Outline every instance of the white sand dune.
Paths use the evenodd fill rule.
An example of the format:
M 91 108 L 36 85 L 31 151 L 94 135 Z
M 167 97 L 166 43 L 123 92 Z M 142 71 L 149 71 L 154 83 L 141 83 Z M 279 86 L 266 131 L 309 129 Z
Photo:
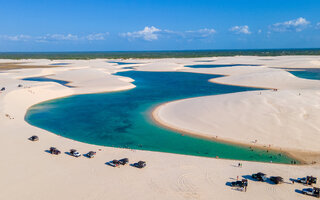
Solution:
M 173 127 L 196 133 L 201 133 L 209 137 L 214 137 L 218 136 L 219 139 L 231 140 L 235 142 L 240 142 L 245 144 L 249 144 L 258 139 L 258 144 L 279 148 L 304 151 L 309 152 L 320 152 L 319 139 L 320 125 L 318 122 L 320 118 L 320 91 L 308 90 L 299 91 L 293 90 L 281 90 L 276 92 L 272 91 L 266 91 L 246 92 L 231 94 L 196 98 L 178 101 L 161 106 L 156 113 L 161 122 Z
M 248 192 L 241 192 L 233 189 L 225 184 L 239 177 L 262 171 L 269 175 L 281 175 L 288 183 L 290 178 L 302 177 L 308 175 L 320 176 L 319 164 L 312 165 L 296 166 L 250 162 L 243 162 L 243 168 L 235 167 L 238 161 L 198 157 L 155 152 L 129 150 L 91 145 L 71 140 L 27 124 L 24 120 L 25 113 L 29 107 L 42 101 L 77 94 L 113 91 L 134 88 L 134 81 L 130 79 L 113 75 L 124 67 L 109 63 L 102 59 L 95 60 L 66 60 L 60 61 L 38 60 L 0 60 L 0 63 L 18 62 L 41 66 L 60 62 L 69 64 L 63 67 L 10 70 L 0 74 L 0 87 L 7 87 L 6 91 L 0 93 L 0 150 L 2 154 L 0 158 L 0 199 L 20 200 L 25 199 L 36 200 L 49 199 L 73 200 L 116 199 L 124 200 L 131 199 L 204 199 L 241 199 L 245 200 L 266 199 L 313 199 L 295 191 L 306 187 L 302 185 L 286 183 L 279 185 L 249 181 Z M 259 145 L 269 145 L 294 151 L 319 153 L 318 137 L 319 133 L 319 81 L 306 80 L 295 77 L 281 69 L 273 69 L 286 67 L 299 68 L 304 67 L 315 68 L 319 67 L 320 56 L 287 56 L 285 57 L 234 57 L 183 59 L 133 60 L 129 61 L 144 64 L 134 66 L 137 70 L 152 71 L 180 71 L 230 75 L 212 80 L 221 83 L 274 88 L 278 88 L 278 92 L 268 91 L 257 91 L 195 98 L 173 102 L 159 107 L 154 114 L 160 123 L 203 136 L 217 136 L 234 142 L 250 144 L 251 141 L 257 139 Z M 147 167 L 141 170 L 128 166 L 113 168 L 104 164 L 113 159 L 117 159 L 127 157 L 132 161 L 147 160 Z M 193 64 L 209 64 L 205 62 L 193 62 L 212 59 L 214 64 L 259 64 L 263 66 L 245 66 L 209 69 L 192 69 L 183 66 Z M 74 88 L 68 88 L 56 83 L 23 81 L 19 79 L 34 76 L 42 76 L 69 81 Z M 97 151 L 97 156 L 93 159 L 71 157 L 63 153 L 74 147 L 84 154 L 91 150 Z M 62 151 L 62 155 L 53 156 L 45 152 L 51 146 L 55 146 Z M 32 135 L 39 135 L 40 142 L 31 142 L 26 139 Z M 23 88 L 18 88 L 17 84 L 22 84 Z

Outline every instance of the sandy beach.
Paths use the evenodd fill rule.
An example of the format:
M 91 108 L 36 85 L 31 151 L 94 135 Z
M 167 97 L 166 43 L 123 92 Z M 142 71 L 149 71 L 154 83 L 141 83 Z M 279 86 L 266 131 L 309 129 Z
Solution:
M 106 59 L 84 60 L 51 60 L 41 59 L 19 60 L 0 60 L 0 89 L 5 86 L 6 90 L 0 93 L 0 149 L 2 153 L 0 160 L 0 184 L 1 190 L 0 199 L 18 200 L 23 199 L 69 199 L 83 199 L 87 200 L 116 198 L 121 200 L 134 199 L 231 199 L 235 198 L 244 200 L 265 199 L 310 199 L 314 198 L 300 194 L 299 190 L 307 187 L 300 184 L 291 184 L 290 178 L 296 178 L 311 175 L 320 177 L 320 148 L 318 144 L 320 127 L 318 120 L 320 116 L 320 81 L 298 78 L 282 68 L 320 68 L 320 56 L 288 56 L 274 57 L 236 56 L 232 57 L 127 60 L 124 62 L 139 63 L 122 66 L 112 63 L 108 63 Z M 188 133 L 243 145 L 264 147 L 284 151 L 310 165 L 290 165 L 241 161 L 243 167 L 237 167 L 239 161 L 218 159 L 165 153 L 105 147 L 87 144 L 71 140 L 30 125 L 25 120 L 25 114 L 31 106 L 40 102 L 72 95 L 128 90 L 136 87 L 132 79 L 115 75 L 113 73 L 130 70 L 124 67 L 130 67 L 139 71 L 173 71 L 225 75 L 210 81 L 215 83 L 244 86 L 277 89 L 246 92 L 200 97 L 165 103 L 154 109 L 152 114 L 159 124 Z M 285 180 L 285 184 L 277 185 L 249 180 L 248 192 L 242 192 L 230 187 L 227 183 L 260 171 L 270 176 L 282 176 Z M 147 167 L 141 170 L 127 165 L 116 169 L 106 165 L 109 160 L 128 157 L 131 163 L 141 160 L 147 161 Z M 94 159 L 70 157 L 64 153 L 73 147 L 83 153 L 93 150 L 98 152 Z M 43 77 L 68 81 L 71 88 L 52 82 L 44 82 L 22 81 L 23 77 Z M 244 64 L 240 66 L 213 68 L 191 68 L 186 66 L 193 65 L 209 64 L 201 60 L 213 60 L 212 64 Z M 46 152 L 53 145 L 62 151 L 62 155 L 54 156 Z M 39 135 L 40 141 L 31 143 L 27 138 L 33 135 Z M 66 63 L 63 65 L 51 65 L 59 63 Z

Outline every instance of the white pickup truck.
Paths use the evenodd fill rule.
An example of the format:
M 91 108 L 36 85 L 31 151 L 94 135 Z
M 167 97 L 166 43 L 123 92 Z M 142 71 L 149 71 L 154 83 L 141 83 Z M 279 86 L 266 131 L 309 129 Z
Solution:
M 71 155 L 75 157 L 80 157 L 81 155 L 77 150 L 73 149 L 71 149 L 70 152 Z

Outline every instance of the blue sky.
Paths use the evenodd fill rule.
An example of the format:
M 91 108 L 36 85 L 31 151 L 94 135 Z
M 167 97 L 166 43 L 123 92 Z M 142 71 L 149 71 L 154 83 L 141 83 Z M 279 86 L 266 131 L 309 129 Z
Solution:
M 121 51 L 144 50 L 178 50 L 201 49 L 251 49 L 274 48 L 320 48 L 320 0 L 197 0 L 27 0 L 0 0 L 0 51 L 4 52 L 9 51 Z

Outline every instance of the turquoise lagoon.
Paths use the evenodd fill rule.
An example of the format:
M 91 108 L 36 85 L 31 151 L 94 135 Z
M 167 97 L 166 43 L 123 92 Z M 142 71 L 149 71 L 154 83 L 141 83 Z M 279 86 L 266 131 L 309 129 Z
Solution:
M 180 72 L 150 72 L 129 71 L 117 73 L 117 75 L 129 77 L 135 80 L 133 83 L 138 87 L 129 90 L 109 93 L 78 95 L 68 97 L 44 102 L 33 106 L 29 109 L 25 117 L 26 121 L 33 125 L 70 139 L 92 144 L 107 146 L 155 151 L 189 155 L 244 160 L 267 162 L 286 163 L 290 163 L 293 159 L 275 152 L 256 149 L 252 150 L 247 147 L 243 147 L 225 143 L 211 141 L 183 134 L 167 129 L 156 124 L 151 119 L 150 114 L 153 108 L 162 103 L 179 99 L 209 95 L 214 95 L 254 90 L 258 90 L 254 88 L 231 86 L 208 82 L 209 79 L 219 77 L 218 75 L 214 75 Z
M 135 63 L 123 62 L 110 61 L 107 63 L 110 63 L 120 65 L 126 65 L 137 64 L 139 63 Z
M 48 82 L 54 82 L 62 85 L 66 87 L 72 88 L 74 86 L 70 86 L 68 85 L 69 83 L 70 82 L 66 81 L 55 79 L 44 77 L 28 77 L 30 78 L 25 78 L 21 80 L 29 81 L 33 81 Z
M 187 65 L 184 67 L 197 68 L 215 68 L 228 67 L 243 66 L 259 66 L 261 65 L 245 64 L 201 64 L 197 65 Z
M 320 69 L 318 68 L 302 68 L 293 70 L 288 69 L 288 73 L 289 72 L 297 77 L 307 79 L 316 80 L 320 80 Z

